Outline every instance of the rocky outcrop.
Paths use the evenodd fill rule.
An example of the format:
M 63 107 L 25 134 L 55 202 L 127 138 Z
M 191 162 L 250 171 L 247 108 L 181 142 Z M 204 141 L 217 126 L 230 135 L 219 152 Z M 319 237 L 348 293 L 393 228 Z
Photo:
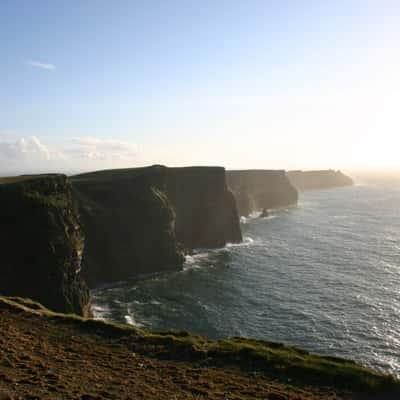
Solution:
M 283 207 L 297 203 L 298 199 L 298 192 L 288 179 L 284 170 L 243 170 L 241 171 L 227 171 L 227 179 L 228 185 L 234 193 L 238 207 L 240 215 L 246 217 L 254 211 L 260 211 L 264 209 L 268 210 L 272 208 Z
M 184 260 L 183 253 L 198 247 L 222 247 L 228 242 L 237 242 L 241 241 L 239 220 L 233 195 L 227 188 L 224 169 L 217 167 L 168 168 L 163 166 L 117 170 L 108 170 L 79 175 L 72 178 L 75 196 L 78 202 L 86 236 L 86 245 L 83 259 L 84 275 L 90 286 L 125 279 L 136 274 L 158 272 L 181 268 Z
M 288 171 L 288 177 L 291 182 L 298 190 L 321 189 L 336 187 L 353 185 L 353 180 L 349 177 L 344 174 L 340 171 L 330 170 L 317 170 L 313 171 Z
M 0 239 L 1 256 L 0 271 L 0 294 L 12 296 L 28 297 L 38 301 L 53 310 L 65 313 L 74 313 L 85 316 L 90 315 L 89 291 L 81 276 L 81 260 L 84 244 L 84 239 L 77 214 L 73 207 L 70 185 L 65 175 L 39 175 L 8 178 L 0 178 L 0 218 L 1 222 Z
M 215 248 L 222 247 L 229 243 L 236 243 L 241 242 L 242 238 L 238 213 L 233 193 L 228 188 L 226 182 L 225 169 L 221 167 L 187 167 L 185 168 L 167 168 L 167 182 L 166 191 L 176 213 L 176 233 L 178 241 L 183 244 L 185 248 L 191 250 L 195 248 Z

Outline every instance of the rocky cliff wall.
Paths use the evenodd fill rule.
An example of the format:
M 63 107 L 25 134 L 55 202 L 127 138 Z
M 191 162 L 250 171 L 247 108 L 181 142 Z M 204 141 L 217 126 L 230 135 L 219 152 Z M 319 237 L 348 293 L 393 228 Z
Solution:
M 299 190 L 320 189 L 343 186 L 348 186 L 353 184 L 352 179 L 344 174 L 340 171 L 330 170 L 318 170 L 314 171 L 288 171 L 288 177 L 292 184 Z
M 182 267 L 184 258 L 176 240 L 174 227 L 175 219 L 174 212 L 168 199 L 165 194 L 165 184 L 166 176 L 165 167 L 155 167 L 119 170 L 109 170 L 80 175 L 72 178 L 75 197 L 77 199 L 86 236 L 86 245 L 83 260 L 85 278 L 90 286 L 126 279 L 136 274 L 165 271 Z
M 86 316 L 90 315 L 89 291 L 81 276 L 81 258 L 84 245 L 84 239 L 77 214 L 73 207 L 70 185 L 65 175 L 39 175 L 10 178 L 0 178 L 0 219 L 1 223 L 0 236 L 1 259 L 0 266 L 0 294 L 15 296 L 28 297 L 38 301 L 53 310 L 66 313 L 74 313 Z
M 243 170 L 241 171 L 227 171 L 226 175 L 228 184 L 235 196 L 240 215 L 243 216 L 248 216 L 251 212 L 280 207 L 296 204 L 298 200 L 298 193 L 291 183 L 283 170 Z
M 239 217 L 233 193 L 227 188 L 225 170 L 221 167 L 187 167 L 185 168 L 167 168 L 167 182 L 166 191 L 176 213 L 176 234 L 179 241 L 189 250 L 196 248 L 215 248 L 222 247 L 229 243 L 239 243 L 242 239 Z
M 211 167 L 168 168 L 163 166 L 153 166 L 145 168 L 100 171 L 76 176 L 72 178 L 75 196 L 78 202 L 86 236 L 86 244 L 83 261 L 85 277 L 90 286 L 123 279 L 141 273 L 148 273 L 181 268 L 184 260 L 183 253 L 199 247 L 222 247 L 228 242 L 241 242 L 240 224 L 234 197 L 227 187 L 224 168 Z

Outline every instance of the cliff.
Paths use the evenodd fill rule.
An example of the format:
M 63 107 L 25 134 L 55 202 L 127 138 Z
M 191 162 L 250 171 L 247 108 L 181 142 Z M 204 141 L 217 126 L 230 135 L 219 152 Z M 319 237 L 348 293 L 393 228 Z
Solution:
M 321 189 L 336 187 L 353 185 L 353 180 L 349 177 L 344 174 L 340 171 L 330 170 L 318 170 L 314 171 L 288 171 L 288 177 L 291 182 L 298 190 Z
M 6 399 L 142 399 L 150 400 L 169 399 L 230 399 L 319 400 L 326 399 L 347 400 L 398 399 L 400 394 L 400 382 L 392 377 L 363 367 L 351 361 L 332 357 L 322 357 L 283 344 L 259 340 L 236 338 L 214 341 L 186 332 L 151 332 L 127 326 L 53 313 L 28 299 L 0 297 L 0 397 Z
M 227 171 L 227 179 L 228 185 L 233 192 L 238 206 L 239 212 L 241 216 L 247 216 L 254 211 L 259 211 L 272 208 L 283 207 L 297 203 L 298 199 L 298 195 L 297 191 L 289 181 L 284 170 L 243 170 L 241 171 Z
M 184 258 L 176 240 L 174 227 L 175 215 L 170 203 L 165 194 L 165 167 L 154 167 L 120 170 L 109 170 L 79 175 L 72 178 L 74 194 L 79 206 L 82 221 L 86 236 L 86 244 L 83 258 L 84 274 L 86 280 L 91 287 L 99 284 L 126 279 L 136 274 L 165 271 L 178 268 L 182 266 Z
M 187 167 L 185 168 L 168 168 L 166 191 L 176 213 L 176 231 L 177 239 L 189 250 L 196 248 L 215 248 L 222 247 L 229 243 L 237 243 L 242 241 L 239 218 L 234 196 L 227 186 L 226 181 L 225 169 L 221 167 Z
M 81 276 L 81 258 L 84 245 L 84 240 L 77 214 L 73 207 L 70 185 L 64 175 L 40 175 L 8 178 L 0 178 L 0 218 L 1 222 L 0 239 L 1 256 L 0 271 L 0 293 L 5 295 L 29 297 L 39 301 L 51 309 L 61 312 L 88 315 L 90 310 L 88 289 Z
M 241 240 L 239 221 L 233 196 L 227 189 L 224 169 L 208 167 L 170 168 L 162 166 L 150 166 L 152 167 L 99 171 L 72 177 L 75 196 L 78 202 L 86 236 L 86 245 L 83 259 L 84 275 L 89 285 L 94 286 L 102 283 L 125 279 L 136 274 L 158 272 L 181 268 L 184 260 L 183 253 L 197 247 L 222 247 L 228 242 L 237 242 Z

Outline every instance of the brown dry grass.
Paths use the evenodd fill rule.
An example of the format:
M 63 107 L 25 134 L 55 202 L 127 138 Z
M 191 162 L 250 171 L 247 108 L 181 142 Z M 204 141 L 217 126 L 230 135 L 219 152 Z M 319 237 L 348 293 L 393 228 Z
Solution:
M 0 301 L 0 400 L 25 399 L 165 399 L 175 400 L 186 399 L 244 400 L 257 399 L 282 400 L 329 399 L 333 400 L 357 398 L 349 393 L 336 391 L 332 389 L 295 386 L 287 382 L 274 380 L 264 374 L 247 372 L 231 366 L 209 366 L 191 361 L 163 360 L 152 355 L 132 351 L 129 338 L 142 335 L 133 329 L 126 329 L 126 334 L 117 326 L 103 326 L 99 323 L 84 324 L 81 319 L 55 315 L 29 301 L 15 299 L 11 301 Z

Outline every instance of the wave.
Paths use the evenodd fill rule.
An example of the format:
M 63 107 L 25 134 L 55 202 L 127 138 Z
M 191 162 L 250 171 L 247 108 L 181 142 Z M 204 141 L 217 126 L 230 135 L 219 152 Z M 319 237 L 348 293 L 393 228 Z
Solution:
M 222 249 L 230 248 L 241 247 L 247 247 L 255 243 L 255 240 L 252 238 L 248 236 L 246 236 L 242 239 L 244 240 L 240 243 L 227 243 L 226 247 Z
M 221 252 L 233 247 L 241 247 L 248 246 L 251 244 L 256 243 L 254 239 L 248 236 L 245 236 L 242 242 L 238 243 L 227 243 L 226 246 L 214 249 L 206 248 L 200 248 L 194 249 L 192 254 L 191 255 L 187 255 L 186 258 L 185 262 L 190 264 L 199 259 L 207 257 L 211 254 Z
M 217 257 L 222 254 L 227 253 L 240 248 L 247 248 L 258 243 L 262 242 L 249 236 L 245 236 L 242 242 L 238 243 L 228 243 L 223 247 L 215 249 L 195 249 L 191 255 L 186 255 L 183 270 L 184 272 L 189 270 L 198 269 L 205 267 L 209 267 L 214 266 L 213 257 Z
M 261 211 L 254 211 L 247 217 L 241 216 L 240 218 L 240 222 L 244 224 L 246 224 L 256 219 L 260 218 L 260 217 L 262 213 Z
M 259 219 L 262 213 L 261 211 L 254 211 L 247 217 L 241 216 L 240 219 L 241 223 L 243 223 L 245 224 L 257 219 Z
M 144 325 L 140 323 L 137 322 L 134 318 L 132 314 L 132 313 L 125 315 L 124 318 L 127 324 L 138 328 L 144 327 Z
M 103 320 L 108 320 L 111 314 L 111 308 L 107 305 L 100 305 L 93 302 L 92 301 L 91 308 L 94 319 Z

